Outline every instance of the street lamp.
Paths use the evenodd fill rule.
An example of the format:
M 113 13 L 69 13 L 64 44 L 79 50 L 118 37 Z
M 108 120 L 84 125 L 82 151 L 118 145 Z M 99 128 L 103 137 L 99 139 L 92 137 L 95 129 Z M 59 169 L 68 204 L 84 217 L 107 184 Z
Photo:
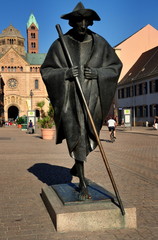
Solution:
M 32 90 L 30 90 L 31 103 L 31 111 L 32 109 L 32 101 L 33 95 L 34 95 Z

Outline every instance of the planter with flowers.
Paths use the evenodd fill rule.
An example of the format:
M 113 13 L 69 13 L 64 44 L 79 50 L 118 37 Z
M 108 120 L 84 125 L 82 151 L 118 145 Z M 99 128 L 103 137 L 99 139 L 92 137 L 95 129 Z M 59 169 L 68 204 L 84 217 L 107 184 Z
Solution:
M 23 117 L 18 117 L 16 121 L 16 122 L 18 128 L 22 128 L 22 124 L 24 124 L 24 120 Z
M 43 109 L 44 104 L 45 106 L 45 102 L 43 101 L 37 103 L 37 106 L 38 108 L 39 106 L 41 115 L 38 121 L 38 123 L 41 128 L 41 137 L 46 140 L 50 140 L 54 138 L 56 134 L 55 124 L 54 119 L 54 112 L 53 108 L 51 104 L 49 104 L 49 109 L 47 113 L 46 114 L 44 110 Z

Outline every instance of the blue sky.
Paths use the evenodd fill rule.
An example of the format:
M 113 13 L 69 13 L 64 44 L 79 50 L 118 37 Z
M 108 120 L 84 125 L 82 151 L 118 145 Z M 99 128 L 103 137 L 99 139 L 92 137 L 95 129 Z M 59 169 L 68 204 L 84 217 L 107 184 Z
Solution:
M 91 28 L 94 32 L 96 32 L 105 38 L 113 47 L 148 24 L 152 25 L 154 28 L 158 29 L 158 0 L 88 0 L 82 0 L 83 5 L 87 8 L 91 8 L 97 12 L 101 19 L 98 23 L 96 20 Z M 20 31 L 24 38 L 26 39 L 26 25 L 29 17 L 32 12 L 34 14 L 39 25 L 39 53 L 46 53 L 48 50 L 51 44 L 58 36 L 55 26 L 58 22 L 61 26 L 64 33 L 71 28 L 69 27 L 67 20 L 60 19 L 61 15 L 68 13 L 72 11 L 79 1 L 77 0 L 38 0 L 30 1 L 32 0 L 23 1 L 19 0 L 9 1 L 10 2 L 1 1 L 1 12 L 0 33 L 11 24 Z M 26 47 L 26 41 L 25 44 Z

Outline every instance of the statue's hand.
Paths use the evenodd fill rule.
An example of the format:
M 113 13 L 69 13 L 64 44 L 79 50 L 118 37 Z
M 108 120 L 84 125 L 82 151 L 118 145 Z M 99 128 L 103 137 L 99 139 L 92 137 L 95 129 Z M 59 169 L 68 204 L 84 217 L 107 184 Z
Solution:
M 84 74 L 86 79 L 97 79 L 98 75 L 97 72 L 98 71 L 94 68 L 85 67 L 84 70 Z
M 78 66 L 73 66 L 73 67 L 68 69 L 66 72 L 66 79 L 70 79 L 78 76 L 79 75 Z

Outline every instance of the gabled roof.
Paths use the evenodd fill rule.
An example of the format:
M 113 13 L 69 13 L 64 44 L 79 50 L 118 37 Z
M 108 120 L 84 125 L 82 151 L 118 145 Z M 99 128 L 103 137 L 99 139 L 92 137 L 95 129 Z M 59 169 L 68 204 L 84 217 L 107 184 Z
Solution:
M 8 54 L 8 52 L 12 50 L 14 51 L 28 63 L 31 65 L 42 65 L 42 63 L 43 63 L 46 56 L 46 53 L 35 53 L 37 54 L 31 53 L 26 53 L 25 56 L 21 55 L 12 47 L 4 54 L 0 54 L 0 59 L 3 57 L 7 54 Z
M 27 23 L 27 28 L 28 28 L 32 25 L 30 24 L 34 24 L 39 30 L 39 27 L 35 17 L 33 14 L 31 14 Z
M 151 49 L 143 53 L 132 67 L 122 79 L 119 83 L 119 85 L 130 83 L 133 81 L 135 81 L 144 78 L 152 76 L 156 74 L 158 74 L 158 46 L 156 47 Z
M 41 65 L 43 63 L 46 56 L 46 54 L 44 53 L 37 53 L 35 54 L 31 53 L 27 53 L 26 56 L 26 61 L 30 63 L 30 65 Z
M 158 31 L 158 30 L 149 24 L 147 24 L 147 25 L 143 27 L 128 37 L 119 43 L 115 46 L 113 47 L 116 48 L 123 43 L 138 33 L 147 28 L 149 29 L 149 28 L 153 30 L 151 31 Z
M 18 30 L 13 26 L 11 25 L 9 26 L 5 29 L 4 29 L 0 35 L 0 37 L 16 37 L 23 38 L 24 40 L 24 38 L 21 34 L 19 30 Z
M 15 56 L 21 58 L 28 64 L 26 57 L 18 53 L 18 52 L 14 47 L 10 47 L 5 53 L 6 54 L 0 54 L 0 62 L 2 63 L 4 58 L 7 56 L 8 59 L 8 53 L 9 55 L 11 53 L 13 55 L 10 55 L 9 56 L 10 59 L 10 56 L 14 57 L 13 56 L 14 53 L 15 55 L 14 56 L 17 55 Z M 5 59 L 6 65 L 7 63 Z

